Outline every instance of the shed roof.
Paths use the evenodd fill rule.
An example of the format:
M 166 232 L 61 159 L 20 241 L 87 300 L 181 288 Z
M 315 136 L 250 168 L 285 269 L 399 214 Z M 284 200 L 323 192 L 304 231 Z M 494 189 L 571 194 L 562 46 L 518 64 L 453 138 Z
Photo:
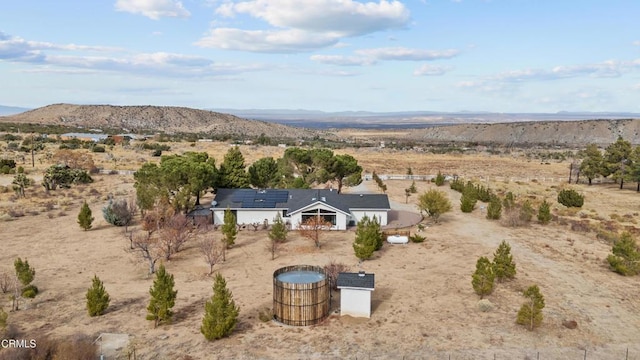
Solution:
M 337 281 L 337 288 L 351 288 L 374 289 L 375 278 L 375 274 L 367 274 L 362 272 L 358 273 L 352 273 L 342 272 L 338 274 Z

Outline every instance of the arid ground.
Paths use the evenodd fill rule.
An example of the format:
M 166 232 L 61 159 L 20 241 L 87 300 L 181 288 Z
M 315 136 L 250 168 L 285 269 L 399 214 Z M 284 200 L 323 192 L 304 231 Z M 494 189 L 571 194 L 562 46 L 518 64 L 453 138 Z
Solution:
M 22 310 L 9 313 L 9 323 L 31 338 L 44 334 L 61 339 L 79 333 L 96 338 L 101 333 L 129 333 L 140 359 L 448 359 L 537 359 L 582 359 L 586 351 L 588 359 L 624 359 L 628 348 L 629 359 L 640 358 L 640 277 L 622 277 L 610 271 L 605 259 L 611 250 L 611 243 L 596 234 L 604 230 L 635 230 L 640 219 L 637 193 L 632 185 L 620 191 L 615 184 L 567 185 L 568 162 L 546 164 L 518 155 L 442 155 L 377 149 L 339 150 L 353 154 L 367 172 L 404 174 L 409 166 L 415 174 L 434 174 L 439 171 L 482 182 L 498 192 L 512 191 L 520 200 L 529 199 L 536 207 L 544 198 L 553 203 L 554 220 L 548 225 L 533 223 L 523 227 L 511 227 L 486 219 L 482 202 L 470 215 L 459 211 L 459 194 L 443 186 L 453 205 L 453 211 L 442 216 L 439 224 L 424 219 L 426 242 L 419 244 L 385 245 L 373 258 L 359 265 L 352 248 L 354 231 L 323 233 L 321 250 L 293 232 L 274 261 L 269 256 L 266 231 L 241 230 L 235 246 L 228 251 L 226 262 L 215 267 L 225 278 L 241 311 L 238 327 L 231 337 L 208 343 L 199 331 L 206 299 L 212 295 L 212 280 L 194 239 L 165 266 L 174 275 L 178 296 L 173 323 L 155 328 L 145 317 L 152 277 L 147 276 L 147 266 L 137 254 L 131 253 L 122 229 L 107 224 L 101 216 L 108 194 L 127 198 L 133 195 L 132 175 L 95 175 L 95 183 L 45 194 L 39 185 L 27 190 L 27 199 L 15 199 L 10 191 L 0 195 L 0 272 L 12 272 L 15 257 L 27 258 L 36 271 L 35 283 L 42 293 L 22 304 Z M 332 260 L 350 265 L 351 269 L 375 273 L 376 281 L 370 320 L 339 316 L 339 294 L 334 293 L 331 316 L 319 326 L 293 327 L 259 319 L 259 315 L 272 307 L 272 273 L 282 266 L 298 264 L 324 265 Z M 510 243 L 518 271 L 515 280 L 496 284 L 494 292 L 487 297 L 495 307 L 489 312 L 481 312 L 470 282 L 478 256 L 490 257 L 503 239 Z M 523 302 L 522 291 L 532 284 L 538 284 L 545 298 L 543 325 L 532 332 L 515 323 L 516 313 Z M 113 301 L 104 316 L 90 319 L 85 310 L 85 294 L 95 273 L 102 279 Z M 149 154 L 118 151 L 114 159 L 95 154 L 96 163 L 106 168 L 137 169 Z M 389 181 L 388 193 L 397 209 L 412 209 L 419 193 L 436 186 L 426 182 L 416 182 L 419 191 L 405 204 L 404 190 L 411 181 Z M 585 205 L 579 211 L 566 209 L 555 201 L 558 190 L 569 185 L 585 195 Z M 199 143 L 194 147 L 174 145 L 174 152 L 192 150 L 207 151 L 219 161 L 229 145 L 220 143 Z M 92 230 L 82 231 L 77 223 L 77 215 L 83 200 L 88 200 L 96 219 Z M 263 156 L 281 156 L 282 148 L 245 146 L 241 148 L 249 162 Z M 30 176 L 37 179 L 47 164 L 37 164 L 37 171 L 25 166 Z M 359 188 L 376 192 L 375 183 L 367 180 Z M 7 293 L 1 296 L 3 309 L 12 307 Z M 575 330 L 562 326 L 565 319 L 578 322 Z M 212 231 L 198 236 L 221 237 L 220 231 Z M 2 175 L 0 185 L 7 185 L 13 177 Z

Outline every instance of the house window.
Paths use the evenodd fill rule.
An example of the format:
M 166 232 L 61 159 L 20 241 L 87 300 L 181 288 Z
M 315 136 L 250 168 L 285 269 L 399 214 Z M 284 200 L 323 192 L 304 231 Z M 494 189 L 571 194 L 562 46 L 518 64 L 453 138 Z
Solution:
M 327 210 L 319 209 L 315 209 L 317 210 L 307 211 L 302 213 L 302 221 L 303 223 L 309 219 L 319 216 L 324 220 L 332 224 L 332 226 L 336 226 L 337 220 L 336 212 Z

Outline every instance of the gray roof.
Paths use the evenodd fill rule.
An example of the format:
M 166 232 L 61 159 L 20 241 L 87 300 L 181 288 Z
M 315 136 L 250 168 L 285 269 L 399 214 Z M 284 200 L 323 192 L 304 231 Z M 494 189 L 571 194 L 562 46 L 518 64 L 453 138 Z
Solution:
M 375 276 L 374 274 L 352 273 L 342 272 L 338 274 L 337 281 L 337 287 L 361 288 L 366 289 L 374 289 Z
M 359 209 L 372 209 L 389 210 L 390 206 L 387 194 L 338 194 L 336 190 L 324 189 L 218 189 L 215 197 L 216 207 L 222 208 L 243 209 L 267 208 L 276 209 L 285 209 L 291 214 L 317 202 L 322 202 L 345 213 Z

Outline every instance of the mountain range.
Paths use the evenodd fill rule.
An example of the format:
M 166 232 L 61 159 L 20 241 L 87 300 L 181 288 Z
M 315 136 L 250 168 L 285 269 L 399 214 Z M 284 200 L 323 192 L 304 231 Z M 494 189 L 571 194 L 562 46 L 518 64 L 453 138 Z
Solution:
M 202 133 L 222 135 L 257 137 L 262 134 L 274 138 L 289 138 L 300 139 L 317 137 L 353 139 L 353 134 L 339 129 L 364 129 L 367 138 L 408 140 L 420 142 L 469 142 L 503 144 L 583 145 L 589 143 L 608 144 L 614 142 L 619 135 L 633 143 L 640 143 L 640 114 L 624 113 L 561 112 L 553 114 L 520 113 L 514 114 L 475 112 L 444 113 L 438 112 L 394 112 L 390 113 L 358 112 L 331 112 L 300 110 L 249 110 L 219 109 L 215 111 L 165 106 L 127 106 L 54 104 L 8 116 L 0 116 L 2 122 L 51 124 L 93 128 L 113 128 L 131 131 L 163 131 L 169 133 Z

